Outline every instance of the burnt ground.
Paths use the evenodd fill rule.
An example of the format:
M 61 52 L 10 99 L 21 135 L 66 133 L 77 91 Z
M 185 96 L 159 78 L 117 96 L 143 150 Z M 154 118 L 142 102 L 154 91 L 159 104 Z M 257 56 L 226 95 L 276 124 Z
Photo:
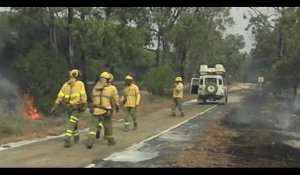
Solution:
M 240 166 L 253 167 L 300 167 L 300 137 L 296 134 L 300 132 L 300 116 L 296 114 L 300 107 L 298 101 L 290 98 L 280 98 L 269 96 L 260 97 L 253 95 L 246 99 L 244 104 L 241 108 L 232 111 L 224 120 L 224 125 L 239 133 L 238 137 L 232 139 L 232 144 L 228 146 L 227 152 L 228 152 L 235 157 L 232 161 Z
M 276 97 L 265 95 L 260 98 L 254 90 L 244 100 L 241 106 L 233 109 L 225 116 L 220 124 L 211 129 L 212 132 L 205 137 L 206 141 L 199 141 L 196 145 L 194 149 L 182 152 L 178 157 L 178 165 L 185 167 L 300 167 L 300 129 L 299 100 L 290 98 Z M 223 134 L 216 135 L 219 131 Z

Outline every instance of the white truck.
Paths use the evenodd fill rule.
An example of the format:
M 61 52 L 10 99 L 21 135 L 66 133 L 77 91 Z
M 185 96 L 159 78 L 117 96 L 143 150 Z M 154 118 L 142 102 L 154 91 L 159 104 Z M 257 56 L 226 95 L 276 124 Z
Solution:
M 197 100 L 200 104 L 200 102 L 206 103 L 209 99 L 209 101 L 216 101 L 218 100 L 220 104 L 224 104 L 228 102 L 228 93 L 225 80 L 225 75 L 226 71 L 223 65 L 221 64 L 216 64 L 215 67 L 210 67 L 210 68 L 206 65 L 200 65 L 200 77 L 198 78 L 192 78 L 191 81 L 191 88 L 190 90 L 191 94 L 197 94 L 198 96 Z

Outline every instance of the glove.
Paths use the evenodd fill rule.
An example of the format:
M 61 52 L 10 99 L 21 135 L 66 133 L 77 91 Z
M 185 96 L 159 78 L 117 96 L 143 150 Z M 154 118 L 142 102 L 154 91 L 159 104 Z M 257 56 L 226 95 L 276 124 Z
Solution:
M 50 113 L 53 114 L 58 106 L 56 103 L 52 108 L 51 107 Z
M 118 108 L 120 107 L 116 105 L 115 107 L 116 109 L 116 113 L 118 113 L 120 108 Z

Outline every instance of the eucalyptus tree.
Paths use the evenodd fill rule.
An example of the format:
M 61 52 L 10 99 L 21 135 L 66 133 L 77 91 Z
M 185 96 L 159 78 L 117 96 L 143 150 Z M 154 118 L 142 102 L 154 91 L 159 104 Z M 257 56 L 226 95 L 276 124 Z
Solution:
M 231 16 L 229 12 L 230 8 L 220 7 L 198 7 L 196 8 L 189 8 L 184 11 L 181 15 L 169 36 L 172 42 L 176 55 L 176 61 L 180 70 L 181 76 L 185 77 L 185 69 L 188 68 L 189 75 L 192 76 L 197 72 L 199 64 L 202 63 L 208 64 L 215 63 L 219 55 L 216 55 L 217 51 L 222 47 L 220 43 L 223 39 L 223 33 L 226 29 L 226 25 L 231 25 L 234 23 Z
M 298 24 L 299 16 L 299 8 L 291 7 L 275 7 L 271 8 L 273 12 L 271 15 L 264 13 L 258 8 L 250 8 L 256 15 L 252 15 L 250 19 L 250 24 L 249 26 L 254 33 L 257 42 L 255 50 L 252 52 L 254 59 L 261 59 L 264 64 L 263 68 L 264 68 L 266 74 L 269 74 L 269 78 L 271 79 L 274 84 L 274 86 L 278 87 L 284 84 L 292 86 L 294 90 L 294 94 L 296 94 L 296 90 L 298 86 L 299 82 L 298 60 L 300 55 L 297 51 L 299 48 L 298 39 L 299 41 L 299 22 Z

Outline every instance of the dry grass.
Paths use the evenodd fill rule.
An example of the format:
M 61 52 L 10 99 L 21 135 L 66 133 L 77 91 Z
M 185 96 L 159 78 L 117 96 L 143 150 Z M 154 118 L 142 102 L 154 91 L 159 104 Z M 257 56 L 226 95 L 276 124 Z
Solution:
M 64 122 L 62 121 L 56 121 L 49 118 L 46 118 L 42 120 L 33 121 L 24 119 L 23 118 L 20 118 L 16 119 L 6 119 L 6 127 L 3 131 L 4 126 L 0 126 L 2 128 L 1 133 L 0 144 L 3 144 L 16 141 L 25 140 L 29 140 L 37 138 L 41 138 L 50 135 L 59 135 L 56 133 L 62 133 L 64 128 L 63 129 Z
M 28 140 L 50 136 L 55 136 L 64 133 L 65 127 L 65 117 L 55 117 L 57 118 L 49 117 L 44 117 L 43 119 L 34 121 L 28 120 L 21 118 L 17 119 L 13 117 L 7 118 L 0 118 L 0 144 L 5 144 L 11 142 L 19 141 L 24 140 Z M 170 108 L 172 103 L 171 98 L 161 97 L 154 97 L 149 95 L 148 93 L 142 92 L 141 95 L 142 102 L 138 110 L 139 115 L 154 112 L 164 108 Z M 85 113 L 80 116 L 79 128 L 82 129 L 89 127 L 90 119 L 90 113 Z M 127 111 L 123 110 L 120 110 L 119 114 L 114 114 L 114 121 L 118 120 L 125 117 Z M 196 95 L 186 94 L 183 100 L 190 100 L 195 98 Z

